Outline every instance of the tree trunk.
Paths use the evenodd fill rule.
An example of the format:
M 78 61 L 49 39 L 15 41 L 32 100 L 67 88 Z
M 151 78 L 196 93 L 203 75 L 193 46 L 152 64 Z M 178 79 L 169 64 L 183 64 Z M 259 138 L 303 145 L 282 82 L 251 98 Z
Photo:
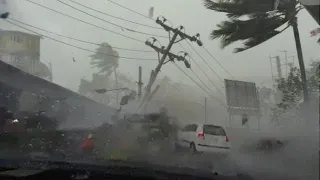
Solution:
M 305 68 L 303 57 L 302 50 L 299 33 L 297 21 L 297 19 L 296 17 L 293 23 L 292 22 L 293 31 L 295 39 L 296 46 L 298 58 L 301 75 L 303 90 L 304 103 L 309 101 L 309 97 L 307 83 Z
M 118 80 L 117 75 L 116 71 L 117 73 L 115 66 L 114 69 L 114 73 L 116 86 L 115 89 L 119 88 L 118 87 Z M 119 96 L 118 98 L 119 94 L 119 92 L 120 91 L 116 90 L 116 101 L 118 105 L 119 103 Z

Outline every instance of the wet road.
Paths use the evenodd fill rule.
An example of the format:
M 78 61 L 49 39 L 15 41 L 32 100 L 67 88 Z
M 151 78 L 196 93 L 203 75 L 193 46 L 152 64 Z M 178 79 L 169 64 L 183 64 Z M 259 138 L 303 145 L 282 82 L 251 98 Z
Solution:
M 194 155 L 189 152 L 176 152 L 168 150 L 166 151 L 161 151 L 157 153 L 149 153 L 149 155 L 143 153 L 135 156 L 136 160 L 142 160 L 152 164 L 160 164 L 169 168 L 173 166 L 180 167 L 187 167 L 191 168 L 211 171 L 220 174 L 233 176 L 238 173 L 248 174 L 252 176 L 256 179 L 263 180 L 319 180 L 319 162 L 318 151 L 314 151 L 318 145 L 311 141 L 309 142 L 305 139 L 310 139 L 312 138 L 300 139 L 300 140 L 296 138 L 294 142 L 288 145 L 284 148 L 270 153 L 262 152 L 246 152 L 240 151 L 236 144 L 230 152 L 230 158 L 227 159 L 213 154 L 200 154 Z M 48 154 L 42 154 L 38 152 L 33 152 L 25 154 L 17 149 L 2 149 L 0 151 L 1 158 L 7 157 L 8 158 L 14 158 L 22 155 L 25 157 L 37 156 L 37 158 L 48 158 Z M 50 159 L 63 160 L 63 156 L 57 156 L 55 157 L 50 157 Z M 305 144 L 312 144 L 308 148 Z

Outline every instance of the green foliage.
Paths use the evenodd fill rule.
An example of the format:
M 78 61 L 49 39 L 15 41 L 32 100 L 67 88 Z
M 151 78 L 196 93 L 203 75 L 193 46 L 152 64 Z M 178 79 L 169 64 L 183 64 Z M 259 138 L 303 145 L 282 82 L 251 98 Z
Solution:
M 292 121 L 295 119 L 301 119 L 300 113 L 300 103 L 302 99 L 302 90 L 303 92 L 301 76 L 299 69 L 295 67 L 291 67 L 287 78 L 277 79 L 277 87 L 282 97 L 281 101 L 276 108 L 273 108 L 272 115 L 272 119 L 274 122 L 287 121 Z M 311 93 L 315 92 L 319 92 L 319 88 L 320 66 L 320 61 L 313 61 L 310 65 L 310 69 L 307 69 L 308 86 Z
M 301 76 L 299 69 L 295 67 L 291 67 L 287 78 L 277 79 L 277 85 L 278 89 L 281 93 L 282 98 L 281 102 L 277 106 L 277 107 L 273 109 L 273 118 L 272 116 L 273 121 L 279 122 L 281 120 L 283 121 L 287 119 L 289 120 L 296 119 L 300 118 L 299 111 L 300 107 L 300 103 L 302 99 L 302 92 L 303 90 Z M 320 71 L 319 69 L 320 61 L 314 61 L 310 64 L 310 68 L 307 71 L 309 92 L 319 92 L 319 79 Z
M 307 74 L 308 83 L 308 87 L 310 92 L 319 92 L 319 88 L 320 74 L 320 60 L 316 61 L 312 61 L 310 65 L 310 69 L 308 69 L 306 74 Z
M 270 16 L 269 12 L 273 10 L 274 0 L 221 0 L 217 1 L 209 0 L 204 0 L 204 4 L 207 9 L 225 13 L 229 19 L 217 25 L 218 29 L 211 32 L 211 39 L 221 38 L 221 47 L 223 48 L 237 41 L 244 41 L 244 46 L 234 49 L 235 53 L 247 50 L 260 44 L 272 38 L 285 30 L 291 25 L 296 25 L 296 16 L 301 8 L 297 6 L 299 1 L 295 0 L 288 1 L 284 0 L 280 4 L 275 15 Z M 283 29 L 279 30 L 277 29 L 285 24 Z
M 291 67 L 287 79 L 283 78 L 277 80 L 278 85 L 278 89 L 282 94 L 282 101 L 279 105 L 278 103 L 278 107 L 285 109 L 289 108 L 290 106 L 294 106 L 298 104 L 298 103 L 302 98 L 302 82 L 300 72 L 298 68 L 294 67 Z
M 115 68 L 118 68 L 119 64 L 118 62 L 119 58 L 118 52 L 114 51 L 111 46 L 107 43 L 102 43 L 98 49 L 97 47 L 96 53 L 90 56 L 91 60 L 91 64 L 94 68 L 98 68 L 99 69 L 99 73 L 104 74 L 107 76 L 110 76 Z

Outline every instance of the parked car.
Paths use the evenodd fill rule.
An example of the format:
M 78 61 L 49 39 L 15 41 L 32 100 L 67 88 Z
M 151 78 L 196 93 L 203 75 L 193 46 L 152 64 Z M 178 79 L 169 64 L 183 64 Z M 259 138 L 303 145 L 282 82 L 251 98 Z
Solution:
M 194 153 L 198 152 L 213 153 L 217 153 L 225 155 L 228 155 L 230 151 L 231 145 L 229 141 L 229 139 L 223 127 L 215 125 L 207 124 L 201 124 L 193 123 L 185 126 L 182 130 L 178 131 L 177 140 L 175 143 L 175 146 L 177 149 L 182 148 L 188 148 Z

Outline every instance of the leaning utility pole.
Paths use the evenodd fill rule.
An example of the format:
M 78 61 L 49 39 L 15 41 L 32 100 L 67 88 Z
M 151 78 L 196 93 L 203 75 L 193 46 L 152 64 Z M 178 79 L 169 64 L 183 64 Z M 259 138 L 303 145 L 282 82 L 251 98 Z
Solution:
M 115 83 L 115 87 L 118 88 L 118 82 L 117 71 L 115 67 L 114 69 Z M 118 105 L 119 103 L 119 93 L 120 92 L 116 91 L 116 101 Z
M 138 78 L 139 78 L 137 83 L 138 85 L 138 94 L 139 100 L 140 100 L 142 93 L 141 95 L 142 91 L 141 92 L 142 88 L 142 84 L 143 86 L 142 79 L 142 68 L 143 67 L 139 66 L 139 74 Z
M 177 43 L 185 39 L 187 39 L 193 42 L 197 42 L 198 46 L 202 46 L 202 42 L 199 39 L 200 35 L 198 33 L 194 36 L 187 35 L 186 33 L 182 32 L 183 26 L 181 26 L 178 28 L 173 28 L 165 24 L 166 20 L 164 17 L 161 21 L 158 16 L 156 23 L 160 25 L 168 32 L 169 32 L 169 39 L 170 39 L 169 43 L 167 47 L 161 47 L 161 48 L 154 45 L 154 44 L 157 40 L 153 37 L 153 42 L 148 41 L 147 40 L 145 44 L 149 46 L 154 49 L 154 50 L 162 55 L 161 59 L 159 59 L 159 62 L 157 66 L 153 72 L 150 77 L 150 80 L 146 88 L 146 92 L 141 102 L 140 107 L 142 106 L 147 99 L 147 98 L 150 94 L 152 86 L 153 85 L 162 66 L 168 62 L 173 62 L 175 58 L 179 61 L 184 61 L 185 64 L 187 68 L 190 68 L 190 64 L 185 58 L 187 54 L 188 53 L 184 53 L 184 56 L 178 55 L 176 55 L 170 52 L 171 48 L 172 48 L 173 44 Z M 170 38 L 170 32 L 173 32 L 173 35 L 171 39 Z M 169 60 L 165 62 L 165 61 L 168 56 L 169 56 Z M 180 39 L 176 41 L 176 40 L 179 35 Z

